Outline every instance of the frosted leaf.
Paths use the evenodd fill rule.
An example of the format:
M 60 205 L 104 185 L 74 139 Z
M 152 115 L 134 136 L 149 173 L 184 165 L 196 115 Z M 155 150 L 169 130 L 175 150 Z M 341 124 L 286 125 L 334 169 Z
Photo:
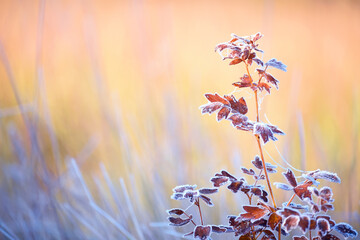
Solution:
M 305 215 L 306 216 L 301 216 L 298 225 L 304 234 L 310 229 L 310 219 L 309 217 Z
M 213 182 L 214 187 L 219 187 L 227 183 L 229 179 L 227 177 L 219 176 L 217 177 L 213 177 L 211 180 L 211 182 Z
M 210 236 L 212 231 L 212 227 L 210 226 L 202 226 L 198 225 L 198 227 L 197 225 L 194 231 L 194 237 L 195 239 L 206 240 L 211 238 L 209 238 Z
M 271 215 L 270 215 L 268 220 L 268 224 L 273 231 L 277 225 L 281 222 L 282 218 L 281 216 L 276 213 L 271 213 Z
M 199 188 L 199 193 L 204 194 L 210 194 L 217 193 L 218 191 L 218 189 L 216 188 L 201 188 L 200 190 Z
M 217 117 L 217 121 L 221 121 L 222 119 L 226 119 L 230 113 L 231 111 L 231 109 L 229 107 L 225 106 L 223 106 L 218 113 Z
M 293 172 L 291 169 L 288 169 L 286 173 L 284 172 L 282 173 L 292 187 L 296 187 L 297 185 L 297 181 Z
M 214 94 L 205 94 L 205 97 L 211 102 L 217 102 L 227 105 L 225 104 L 229 104 L 229 102 L 227 100 L 220 96 L 216 93 Z
M 319 186 L 320 182 L 316 181 L 315 178 L 312 177 L 312 176 L 304 174 L 302 174 L 302 177 L 306 179 L 307 180 L 311 181 L 315 186 Z
M 177 186 L 172 190 L 175 192 L 184 192 L 186 190 L 195 190 L 197 186 L 198 185 L 179 185 L 181 186 Z
M 200 195 L 199 197 L 209 206 L 213 206 L 213 204 L 210 198 L 204 195 Z
M 290 191 L 293 190 L 293 187 L 290 186 L 286 184 L 278 182 L 275 182 L 274 185 L 278 188 L 286 191 Z
M 264 123 L 255 123 L 253 132 L 254 134 L 260 136 L 264 143 L 264 144 L 268 142 L 270 139 L 274 141 L 278 140 L 277 139 L 274 135 L 271 129 Z
M 259 219 L 263 217 L 269 213 L 270 211 L 267 209 L 262 207 L 254 206 L 246 206 L 248 205 L 244 206 L 243 207 L 246 212 L 239 215 L 244 219 L 255 219 L 253 220 Z
M 183 214 L 185 212 L 183 210 L 178 208 L 174 208 L 174 209 L 167 210 L 168 214 L 170 215 L 174 214 L 175 215 L 179 215 L 179 216 Z
M 212 232 L 217 233 L 225 233 L 227 230 L 228 229 L 224 226 L 220 226 L 212 225 L 211 228 L 212 228 Z
M 305 236 L 295 236 L 294 235 L 293 240 L 307 240 L 309 239 Z
M 228 189 L 230 189 L 233 193 L 237 193 L 242 186 L 244 182 L 245 181 L 239 181 L 235 180 L 237 181 L 232 181 L 230 185 L 229 184 Z
M 336 173 L 332 173 L 327 171 L 317 170 L 312 172 L 311 172 L 307 175 L 309 175 L 315 179 L 323 179 L 328 181 L 337 183 L 341 183 L 341 179 L 338 177 Z
M 259 156 L 255 156 L 255 158 L 252 162 L 253 165 L 257 168 L 261 170 L 263 169 L 262 161 L 261 161 Z
M 264 66 L 263 60 L 262 62 L 261 60 L 257 58 L 256 58 L 251 59 L 255 62 L 256 62 L 256 64 L 262 67 Z
M 283 217 L 296 216 L 300 216 L 300 212 L 294 209 L 288 208 L 290 207 L 285 207 L 283 210 L 279 210 L 278 213 L 279 214 L 283 216 Z
M 168 225 L 175 226 L 182 226 L 188 224 L 192 219 L 192 215 L 190 215 L 189 218 L 185 219 L 181 219 L 180 217 L 168 217 L 168 219 L 170 222 L 170 224 Z
M 323 218 L 319 218 L 321 219 L 317 219 L 317 225 L 322 236 L 326 235 L 330 230 L 330 226 L 329 222 L 325 219 Z
M 217 102 L 215 103 L 211 103 L 204 105 L 200 107 L 202 114 L 207 114 L 205 113 L 211 114 L 221 108 L 224 105 L 221 103 L 217 103 Z
M 340 233 L 345 237 L 357 237 L 358 234 L 356 230 L 350 225 L 346 223 L 339 223 L 334 226 L 334 228 L 335 230 Z
M 287 217 L 284 221 L 282 225 L 284 228 L 284 229 L 287 233 L 294 229 L 298 226 L 300 219 L 300 217 L 295 215 L 290 215 L 292 216 Z
M 253 175 L 255 175 L 255 173 L 253 169 L 248 169 L 244 167 L 241 168 L 241 169 L 244 174 Z
M 229 96 L 224 96 L 226 100 L 230 103 L 230 107 L 231 107 L 233 113 L 235 113 L 246 114 L 248 112 L 248 108 L 245 99 L 242 97 L 237 100 L 236 99 L 233 95 Z
M 327 187 L 322 187 L 324 188 L 321 188 L 319 193 L 320 197 L 327 201 L 330 201 L 333 195 L 331 188 Z
M 274 57 L 273 59 L 270 59 L 266 64 L 265 62 L 265 66 L 270 66 L 276 68 L 285 72 L 287 71 L 287 66 L 281 62 L 276 60 Z

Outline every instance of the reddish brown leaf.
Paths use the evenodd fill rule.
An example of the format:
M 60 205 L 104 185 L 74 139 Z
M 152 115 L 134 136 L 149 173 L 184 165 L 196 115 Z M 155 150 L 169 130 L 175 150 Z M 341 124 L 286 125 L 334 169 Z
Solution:
M 173 190 L 173 192 L 178 192 L 176 193 L 183 192 L 186 190 L 195 190 L 197 186 L 195 185 L 179 185 L 181 186 L 176 186 Z
M 249 87 L 253 84 L 251 83 L 246 83 L 240 82 L 236 82 L 232 84 L 234 86 L 240 88 Z
M 261 170 L 263 169 L 263 166 L 262 161 L 261 161 L 259 156 L 255 156 L 255 158 L 252 162 L 253 165 L 257 168 Z
M 341 239 L 336 236 L 331 234 L 328 234 L 324 236 L 320 239 L 323 240 L 339 240 Z
M 225 106 L 223 106 L 218 113 L 217 118 L 218 122 L 219 121 L 223 119 L 226 119 L 228 116 L 230 112 L 231 111 L 229 107 Z
M 282 217 L 276 213 L 272 213 L 269 218 L 268 220 L 268 224 L 273 231 L 280 222 L 281 224 L 282 218 Z
M 170 224 L 168 225 L 175 226 L 182 226 L 188 224 L 192 219 L 192 215 L 190 215 L 189 218 L 185 219 L 181 219 L 180 217 L 168 217 L 168 219 L 170 222 Z
M 330 230 L 330 226 L 329 222 L 325 219 L 323 218 L 319 218 L 321 219 L 317 219 L 317 225 L 322 236 L 326 235 Z
M 210 194 L 217 193 L 218 191 L 218 189 L 216 188 L 201 188 L 200 190 L 199 188 L 199 193 L 202 194 Z
M 226 43 L 224 43 L 216 45 L 215 49 L 215 53 L 217 51 L 221 51 L 220 52 L 227 48 L 229 48 L 230 45 Z
M 232 95 L 230 96 L 224 96 L 229 102 L 233 113 L 235 113 L 246 114 L 248 110 L 246 102 L 244 98 L 243 97 L 238 100 Z
M 291 231 L 291 230 L 296 228 L 297 227 L 300 220 L 300 217 L 295 215 L 290 215 L 292 216 L 287 217 L 284 221 L 283 225 L 284 229 L 287 233 Z
M 242 53 L 241 59 L 242 58 L 244 60 L 248 59 L 250 55 L 250 50 L 247 48 L 245 48 Z
M 317 223 L 315 219 L 310 219 L 310 230 L 312 230 L 316 229 L 317 225 Z
M 244 174 L 253 175 L 255 175 L 255 173 L 253 169 L 249 169 L 249 171 L 247 168 L 243 167 L 241 169 Z
M 223 185 L 228 182 L 229 179 L 226 177 L 218 176 L 220 177 L 213 177 L 211 180 L 212 183 L 213 181 L 214 187 L 219 187 Z
M 239 189 L 240 189 L 244 182 L 242 181 L 232 181 L 230 185 L 228 186 L 228 190 L 229 188 L 232 192 L 237 193 Z
M 199 197 L 209 206 L 213 206 L 213 204 L 210 198 L 204 195 L 200 195 Z
M 277 240 L 277 239 L 272 231 L 268 230 L 264 230 L 263 233 L 264 234 L 262 238 L 260 239 L 263 240 Z
M 230 120 L 231 120 L 233 125 L 236 126 L 242 125 L 247 123 L 248 119 L 245 115 L 239 114 L 234 114 L 232 115 L 227 119 Z
M 244 209 L 247 213 L 240 214 L 241 217 L 245 219 L 259 219 L 263 217 L 269 213 L 269 210 L 262 207 L 252 206 L 243 206 Z
M 296 187 L 297 186 L 297 182 L 294 174 L 292 170 L 290 169 L 288 169 L 286 173 L 282 173 L 292 187 Z
M 212 232 L 219 233 L 225 233 L 227 230 L 228 229 L 224 226 L 219 226 L 213 225 L 211 226 L 212 228 Z
M 264 89 L 270 94 L 270 90 L 271 86 L 264 82 L 260 82 L 258 85 L 258 89 L 261 91 L 265 90 Z
M 249 234 L 245 235 L 239 236 L 241 237 L 237 240 L 251 240 L 251 238 Z
M 175 209 L 171 209 L 167 211 L 169 215 L 174 214 L 175 215 L 179 215 L 179 216 L 183 214 L 185 212 L 183 210 L 178 208 L 173 208 Z
M 294 191 L 300 199 L 304 200 L 305 198 L 309 198 L 311 201 L 312 197 L 312 194 L 310 190 L 308 190 L 308 187 L 312 185 L 312 183 L 310 182 L 306 182 L 304 183 L 299 185 L 294 188 Z
M 294 235 L 293 240 L 307 240 L 309 239 L 305 236 L 295 236 Z
M 217 103 L 211 103 L 204 105 L 200 107 L 202 114 L 206 114 L 207 113 L 211 114 L 219 109 L 224 105 L 221 103 L 215 102 Z
M 231 181 L 236 180 L 238 179 L 236 178 L 232 175 L 226 171 L 224 170 L 222 170 L 221 173 L 222 176 L 228 177 Z
M 252 81 L 250 77 L 246 74 L 245 74 L 241 77 L 240 78 L 240 82 L 233 83 L 234 86 L 241 88 L 246 87 L 250 87 L 252 83 Z
M 239 58 L 237 58 L 233 60 L 228 64 L 231 65 L 235 65 L 241 63 L 243 60 Z
M 332 198 L 333 194 L 331 188 L 327 187 L 323 187 L 322 189 L 321 187 L 319 194 L 321 198 L 327 201 L 331 201 L 329 200 Z
M 303 232 L 304 233 L 305 233 L 309 230 L 310 226 L 310 218 L 307 216 L 301 216 L 300 219 L 299 224 L 298 224 L 300 228 Z
M 199 195 L 199 192 L 198 191 L 194 191 L 188 190 L 184 192 L 184 198 L 186 198 L 190 200 L 190 202 L 194 202 Z
M 252 41 L 255 42 L 260 39 L 263 35 L 259 32 L 257 33 L 256 34 L 251 36 Z
M 312 204 L 311 209 L 313 213 L 319 213 L 320 211 L 320 209 L 318 205 L 314 204 Z
M 199 225 L 195 227 L 194 232 L 194 238 L 196 239 L 205 240 L 209 239 L 209 238 L 211 234 L 211 230 L 212 230 L 211 226 L 201 226 Z
M 264 144 L 268 142 L 269 140 L 270 139 L 274 141 L 278 140 L 277 139 L 273 134 L 273 133 L 269 127 L 266 124 L 258 122 L 254 124 L 254 135 L 256 135 L 260 136 L 264 143 Z
M 334 208 L 332 204 L 322 204 L 321 206 L 321 210 L 325 212 L 326 212 L 330 210 L 334 210 Z
M 263 61 L 257 58 L 255 58 L 251 59 L 255 62 L 256 62 L 256 64 L 262 67 L 263 65 L 264 67 L 264 65 Z
M 216 93 L 214 94 L 205 94 L 205 97 L 211 102 L 217 102 L 227 105 L 231 104 L 226 100 L 226 99 L 220 96 Z
M 261 189 L 256 187 L 252 187 L 250 191 L 250 192 L 256 196 L 261 196 L 262 194 L 262 190 Z
M 264 75 L 263 75 L 268 82 L 272 84 L 278 89 L 278 85 L 279 81 L 272 76 L 271 74 L 264 72 Z
M 300 216 L 300 212 L 299 212 L 296 210 L 286 207 L 282 210 L 278 211 L 278 214 L 282 215 L 283 217 L 296 216 Z
M 322 218 L 327 220 L 329 222 L 330 226 L 330 228 L 334 227 L 336 223 L 334 222 L 336 221 L 332 220 L 330 216 L 326 215 L 318 215 L 316 218 L 317 220 Z

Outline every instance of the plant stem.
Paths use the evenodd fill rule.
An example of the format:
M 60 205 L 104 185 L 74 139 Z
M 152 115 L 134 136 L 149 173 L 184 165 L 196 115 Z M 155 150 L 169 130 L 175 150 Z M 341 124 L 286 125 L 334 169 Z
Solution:
M 196 202 L 196 204 L 198 207 L 199 212 L 201 221 L 201 225 L 204 225 L 203 220 L 202 213 L 200 205 L 200 203 L 199 198 Z
M 279 222 L 278 229 L 278 239 L 280 240 L 281 238 L 281 225 Z
M 189 218 L 191 217 L 185 212 L 184 211 L 184 215 L 188 217 Z M 193 226 L 197 226 L 195 222 L 192 220 L 190 221 L 195 225 Z
M 290 204 L 293 200 L 296 195 L 295 193 L 294 193 L 288 202 L 286 206 L 289 206 Z
M 259 149 L 262 162 L 265 175 L 267 183 L 272 200 L 272 201 L 274 208 L 277 208 L 274 196 L 272 190 L 269 178 L 266 167 L 265 161 L 261 144 L 260 139 L 261 138 L 257 135 L 255 136 L 258 144 Z M 254 92 L 255 96 L 256 112 L 256 116 L 257 122 L 260 122 L 259 110 L 258 93 L 256 89 Z M 252 78 L 250 73 L 249 70 L 248 64 L 245 62 L 246 69 L 249 77 L 251 80 L 252 82 Z M 279 224 L 279 240 L 281 239 L 281 227 Z M 259 80 L 260 81 L 262 77 L 262 75 Z
M 262 148 L 260 140 L 260 137 L 257 135 L 256 137 L 260 153 L 262 162 L 263 163 L 264 171 L 267 183 L 272 200 L 274 208 L 277 208 L 273 194 L 270 182 L 266 168 L 265 161 L 263 154 Z
M 256 109 L 257 122 L 260 122 L 259 113 L 258 98 L 257 90 L 255 90 L 254 93 L 255 95 Z M 265 169 L 265 166 L 264 167 Z

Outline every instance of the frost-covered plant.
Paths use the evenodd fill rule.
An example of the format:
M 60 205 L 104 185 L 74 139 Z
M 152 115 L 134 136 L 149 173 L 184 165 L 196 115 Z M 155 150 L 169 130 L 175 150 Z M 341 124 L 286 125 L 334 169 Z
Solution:
M 337 223 L 326 213 L 333 208 L 333 194 L 331 188 L 327 187 L 318 188 L 319 184 L 318 180 L 323 180 L 338 183 L 342 182 L 337 174 L 320 170 L 305 172 L 300 176 L 296 177 L 293 171 L 289 169 L 282 173 L 288 183 L 273 183 L 278 188 L 293 193 L 289 201 L 277 205 L 272 189 L 269 174 L 276 173 L 276 166 L 266 163 L 263 152 L 263 145 L 271 140 L 276 141 L 276 136 L 285 134 L 278 127 L 260 120 L 259 111 L 260 104 L 258 100 L 258 93 L 266 90 L 270 95 L 272 86 L 278 88 L 279 81 L 268 71 L 273 68 L 286 71 L 286 65 L 273 58 L 266 62 L 257 57 L 257 53 L 264 52 L 258 48 L 257 41 L 262 37 L 261 33 L 246 37 L 242 37 L 232 34 L 231 40 L 217 45 L 215 49 L 224 59 L 230 59 L 230 65 L 244 64 L 247 72 L 241 77 L 239 82 L 232 83 L 236 88 L 247 88 L 255 94 L 256 120 L 251 120 L 246 116 L 248 109 L 244 96 L 237 99 L 234 95 L 205 94 L 208 103 L 200 107 L 203 114 L 217 112 L 217 120 L 229 120 L 236 129 L 252 133 L 256 139 L 259 150 L 259 156 L 255 156 L 252 162 L 254 168 L 241 168 L 243 174 L 251 176 L 252 182 L 247 181 L 244 177 L 235 177 L 227 171 L 223 170 L 216 174 L 211 180 L 214 188 L 201 188 L 197 190 L 195 185 L 182 185 L 174 188 L 172 198 L 176 200 L 188 200 L 191 205 L 198 208 L 200 222 L 196 222 L 185 210 L 178 208 L 168 210 L 170 225 L 179 226 L 194 224 L 194 230 L 184 235 L 203 240 L 210 239 L 212 233 L 222 234 L 227 233 L 233 234 L 236 240 L 254 240 L 258 239 L 265 240 L 281 239 L 282 235 L 287 236 L 293 229 L 301 229 L 303 236 L 293 236 L 293 240 L 333 240 L 340 239 L 339 236 L 356 238 L 357 233 L 348 223 Z M 242 206 L 244 211 L 235 216 L 228 216 L 228 225 L 205 225 L 200 206 L 201 201 L 210 206 L 214 205 L 207 195 L 217 193 L 220 186 L 225 186 L 235 194 L 240 193 L 247 197 L 249 204 Z M 251 76 L 250 67 L 256 64 L 258 76 Z M 300 200 L 300 205 L 293 202 L 296 197 Z M 261 183 L 266 180 L 267 190 Z M 302 179 L 301 183 L 296 179 Z

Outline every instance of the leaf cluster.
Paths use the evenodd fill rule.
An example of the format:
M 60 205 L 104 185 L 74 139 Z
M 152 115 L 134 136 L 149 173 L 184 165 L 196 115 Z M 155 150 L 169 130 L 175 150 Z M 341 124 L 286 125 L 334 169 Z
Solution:
M 265 162 L 260 141 L 264 144 L 271 140 L 276 141 L 276 135 L 281 135 L 285 133 L 274 125 L 259 121 L 257 93 L 265 90 L 270 95 L 272 86 L 278 89 L 280 81 L 267 71 L 273 67 L 286 72 L 286 65 L 273 58 L 266 62 L 259 58 L 258 54 L 263 52 L 259 47 L 258 40 L 262 37 L 261 33 L 246 37 L 242 37 L 232 34 L 230 41 L 219 44 L 215 47 L 215 51 L 219 52 L 223 59 L 230 59 L 230 65 L 244 64 L 247 71 L 234 86 L 238 88 L 247 88 L 255 94 L 257 115 L 256 120 L 250 120 L 247 115 L 248 107 L 244 97 L 237 97 L 233 95 L 205 94 L 208 103 L 200 107 L 202 113 L 212 114 L 216 112 L 218 121 L 229 120 L 236 129 L 251 133 L 257 138 L 261 157 L 257 156 L 251 162 L 254 167 L 250 169 L 241 166 L 242 176 L 235 176 L 227 171 L 223 170 L 215 174 L 210 180 L 212 187 L 197 189 L 197 185 L 182 185 L 174 188 L 172 198 L 176 200 L 183 200 L 188 201 L 190 205 L 186 210 L 178 208 L 168 210 L 170 225 L 179 227 L 190 224 L 194 226 L 192 231 L 183 235 L 204 240 L 211 239 L 212 234 L 233 234 L 235 239 L 244 240 L 280 240 L 282 236 L 286 236 L 297 228 L 304 234 L 300 236 L 293 236 L 293 240 L 338 240 L 341 236 L 345 238 L 355 238 L 358 234 L 348 223 L 337 223 L 328 215 L 329 211 L 334 210 L 332 189 L 327 186 L 320 187 L 320 180 L 337 183 L 341 183 L 340 178 L 334 173 L 320 170 L 305 172 L 300 176 L 296 176 L 292 170 L 288 169 L 282 173 L 286 181 L 273 183 L 276 187 L 292 194 L 290 200 L 276 207 L 268 175 L 277 173 L 277 166 Z M 228 224 L 218 225 L 204 224 L 200 205 L 201 201 L 210 207 L 214 205 L 209 195 L 218 193 L 219 187 L 225 187 L 234 194 L 241 194 L 250 203 L 242 206 L 243 210 L 236 215 L 228 216 Z M 192 206 L 197 207 L 201 222 L 196 222 L 192 216 L 186 212 Z M 254 62 L 257 66 L 256 71 L 258 78 L 254 80 L 250 73 L 249 68 Z M 265 179 L 269 189 L 265 189 Z M 269 200 L 271 195 L 272 205 Z

